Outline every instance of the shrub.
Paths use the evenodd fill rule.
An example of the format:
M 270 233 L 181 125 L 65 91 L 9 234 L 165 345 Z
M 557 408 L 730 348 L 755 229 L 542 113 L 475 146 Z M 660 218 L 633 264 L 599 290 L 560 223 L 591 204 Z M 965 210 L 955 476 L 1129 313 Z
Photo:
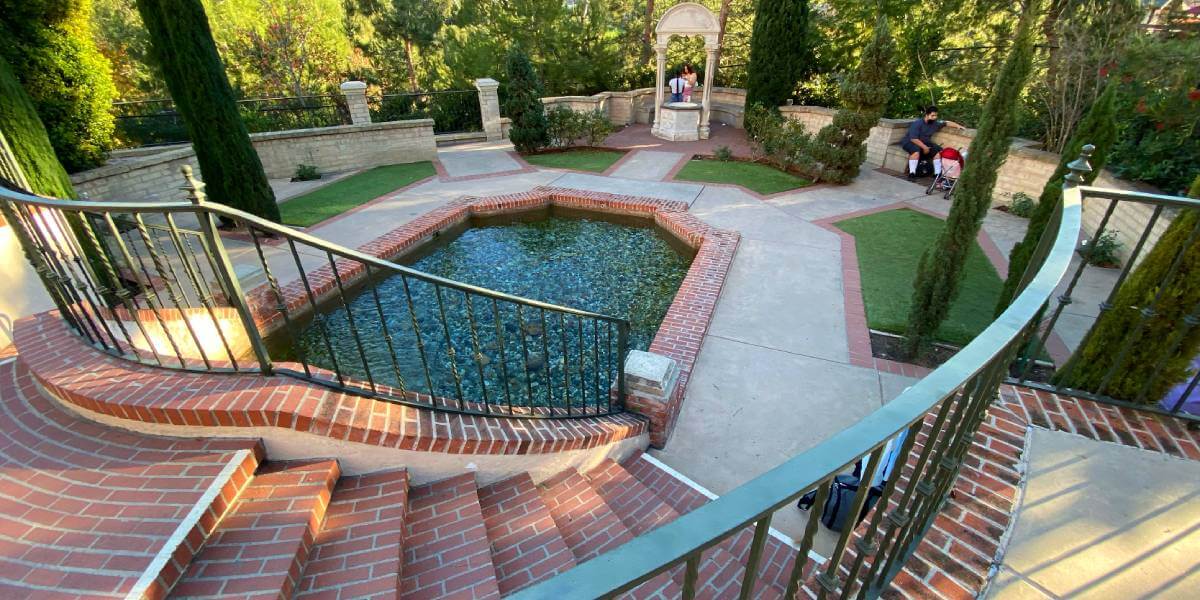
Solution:
M 715 149 L 714 153 L 716 158 L 721 161 L 725 161 L 726 162 L 732 160 L 733 156 L 732 150 L 726 145 L 722 145 Z
M 1085 243 L 1079 250 L 1080 255 L 1091 265 L 1110 267 L 1119 265 L 1118 252 L 1123 245 L 1118 238 L 1118 230 L 1105 230 L 1090 247 Z
M 57 1 L 0 0 L 0 33 L 5 41 L 0 46 L 0 58 L 4 58 L 34 103 L 58 158 L 70 173 L 103 164 L 107 151 L 111 149 L 114 121 L 109 109 L 116 93 L 108 61 L 98 50 L 92 38 L 90 0 Z
M 758 0 L 755 10 L 749 58 L 746 105 L 778 106 L 794 93 L 796 84 L 802 71 L 811 59 L 807 38 L 808 22 L 808 0 Z
M 1015 192 L 1012 197 L 1008 212 L 1016 216 L 1024 218 L 1030 218 L 1034 213 L 1036 206 L 1035 200 L 1023 192 Z
M 247 129 L 241 118 L 219 54 L 212 36 L 201 0 L 137 0 L 138 8 L 151 40 L 152 52 L 160 66 L 177 109 L 184 121 L 209 195 L 213 200 L 276 222 L 280 220 L 279 210 L 259 157 L 252 146 Z
M 585 136 L 590 146 L 599 146 L 607 137 L 613 133 L 614 127 L 606 114 L 596 108 L 595 110 L 583 114 L 582 120 L 584 124 Z
M 566 147 L 571 145 L 583 135 L 582 121 L 580 114 L 565 106 L 557 105 L 546 112 L 546 128 L 550 145 L 556 147 Z
M 528 57 L 520 49 L 513 47 L 507 55 L 506 68 L 508 79 L 508 91 L 503 111 L 513 120 L 508 136 L 519 152 L 532 152 L 546 146 L 549 142 L 545 112 L 541 101 L 543 86 Z
M 22 88 L 6 62 L 0 57 L 0 130 L 4 135 L 14 158 L 32 192 L 42 195 L 57 198 L 74 198 L 75 194 L 70 178 L 56 157 L 44 127 L 37 114 L 33 102 Z
M 309 181 L 321 179 L 321 174 L 316 166 L 304 164 L 297 165 L 292 181 Z
M 980 121 L 978 133 L 971 143 L 969 152 L 970 158 L 958 182 L 952 205 L 943 230 L 934 243 L 928 247 L 919 262 L 908 321 L 904 351 L 910 357 L 927 351 L 958 293 L 968 252 L 973 245 L 991 200 L 1000 167 L 1006 159 L 1016 124 L 1017 107 L 1021 92 L 1033 67 L 1034 31 L 1039 15 L 1041 2 L 1034 0 L 1025 5 L 1010 52 L 997 76 Z
M 812 136 L 805 131 L 802 123 L 783 117 L 776 108 L 768 109 L 756 103 L 746 113 L 744 122 L 747 134 L 755 148 L 758 157 L 786 171 L 796 171 L 808 175 L 815 171 L 815 163 L 811 157 Z

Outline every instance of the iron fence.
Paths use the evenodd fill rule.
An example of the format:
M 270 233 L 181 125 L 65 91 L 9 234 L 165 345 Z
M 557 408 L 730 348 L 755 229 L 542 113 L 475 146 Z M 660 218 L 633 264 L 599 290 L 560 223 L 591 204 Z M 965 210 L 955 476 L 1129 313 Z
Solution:
M 350 123 L 349 113 L 343 97 L 337 94 L 288 97 L 252 98 L 237 101 L 239 112 L 250 133 L 336 126 Z M 115 102 L 112 108 L 115 119 L 115 140 L 119 148 L 131 148 L 189 142 L 186 127 L 173 102 L 168 99 Z
M 586 417 L 621 412 L 624 399 L 624 364 L 629 344 L 629 323 L 622 319 L 523 298 L 448 280 L 324 241 L 228 207 L 204 201 L 202 187 L 184 167 L 192 202 L 125 203 L 52 200 L 0 188 L 0 208 L 65 321 L 86 341 L 105 352 L 145 364 L 192 371 L 279 373 L 355 394 L 451 412 L 542 418 Z M 220 220 L 246 232 L 249 240 L 240 243 L 236 270 L 216 221 Z M 269 345 L 264 331 L 279 325 L 285 343 Z M 266 279 L 252 290 L 244 289 L 239 274 Z
M 444 91 L 386 94 L 368 100 L 372 122 L 384 122 L 428 118 L 433 119 L 435 134 L 471 132 L 482 131 L 482 119 L 477 90 L 450 90 Z
M 681 574 L 683 599 L 696 597 L 699 569 L 707 551 L 752 528 L 753 535 L 740 586 L 740 598 L 752 598 L 763 567 L 761 563 L 772 518 L 777 510 L 812 492 L 815 496 L 802 537 L 798 541 L 784 597 L 793 598 L 804 585 L 820 598 L 873 598 L 881 595 L 918 545 L 949 494 L 975 434 L 1006 375 L 1010 362 L 1038 331 L 1038 316 L 1069 268 L 1081 227 L 1083 193 L 1096 193 L 1090 188 L 1074 187 L 1088 167 L 1084 156 L 1073 163 L 1062 205 L 1058 207 L 1022 279 L 1021 292 L 1008 309 L 954 357 L 887 404 L 854 425 L 715 500 L 586 563 L 514 595 L 516 599 L 613 598 L 662 573 L 670 571 Z M 822 559 L 811 555 L 822 507 L 835 485 L 836 475 L 859 463 L 862 481 L 873 481 L 877 473 L 889 472 L 879 486 L 858 485 L 848 511 L 852 524 L 844 526 L 830 555 Z

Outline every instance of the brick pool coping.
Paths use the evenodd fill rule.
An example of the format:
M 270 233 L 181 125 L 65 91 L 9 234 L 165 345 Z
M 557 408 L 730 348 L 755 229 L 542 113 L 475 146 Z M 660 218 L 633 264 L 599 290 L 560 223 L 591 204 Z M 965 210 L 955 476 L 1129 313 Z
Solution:
M 874 357 L 871 347 L 870 331 L 866 314 L 855 237 L 837 227 L 836 223 L 864 216 L 901 209 L 907 209 L 934 217 L 944 221 L 946 216 L 907 201 L 894 203 L 851 212 L 815 220 L 811 223 L 838 236 L 841 247 L 843 286 L 843 299 L 850 364 L 910 377 L 922 377 L 933 370 L 928 367 Z M 977 234 L 976 240 L 985 255 L 1001 277 L 1005 277 L 1008 271 L 1008 259 L 982 227 Z M 1047 339 L 1047 351 L 1056 362 L 1065 361 L 1071 353 L 1056 332 Z
M 673 395 L 665 405 L 634 397 L 628 398 L 627 409 L 649 418 L 651 444 L 660 447 L 665 444 L 680 409 L 683 394 L 740 238 L 738 232 L 713 228 L 688 212 L 688 205 L 684 202 L 544 186 L 524 192 L 480 198 L 465 197 L 436 208 L 397 228 L 358 247 L 358 251 L 380 258 L 393 259 L 426 243 L 441 232 L 465 222 L 472 217 L 541 209 L 555 206 L 645 217 L 697 252 L 648 351 L 674 359 L 679 364 L 680 378 Z M 334 266 L 324 265 L 305 273 L 318 303 L 338 293 L 334 269 L 345 285 L 365 275 L 365 267 L 356 261 L 338 258 Z M 276 308 L 280 303 L 267 282 L 246 294 L 260 331 L 270 331 L 282 325 L 282 313 Z M 298 280 L 280 286 L 282 299 L 290 315 L 310 304 L 303 281 Z

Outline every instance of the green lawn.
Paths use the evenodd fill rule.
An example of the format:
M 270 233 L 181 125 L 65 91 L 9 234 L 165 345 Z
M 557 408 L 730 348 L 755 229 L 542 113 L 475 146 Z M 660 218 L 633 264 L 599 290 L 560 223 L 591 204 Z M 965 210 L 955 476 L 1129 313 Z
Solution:
M 757 193 L 767 195 L 796 189 L 811 185 L 811 181 L 764 164 L 739 161 L 725 161 L 706 159 L 693 159 L 686 164 L 675 177 L 676 180 L 740 185 Z
M 625 154 L 621 151 L 613 151 L 585 149 L 526 155 L 522 157 L 530 164 L 541 167 L 570 169 L 595 172 L 603 172 L 616 162 Z
M 348 177 L 282 203 L 279 207 L 283 223 L 296 226 L 308 227 L 400 188 L 435 174 L 435 169 L 430 161 L 381 166 Z
M 855 238 L 868 324 L 873 329 L 900 334 L 905 330 L 915 276 L 920 258 L 926 247 L 932 243 L 943 227 L 944 220 L 908 209 L 898 209 L 839 222 L 835 225 Z M 964 345 L 992 322 L 994 307 L 1002 286 L 1002 280 L 977 243 L 973 244 L 965 268 L 959 294 L 937 336 L 939 340 L 957 345 Z

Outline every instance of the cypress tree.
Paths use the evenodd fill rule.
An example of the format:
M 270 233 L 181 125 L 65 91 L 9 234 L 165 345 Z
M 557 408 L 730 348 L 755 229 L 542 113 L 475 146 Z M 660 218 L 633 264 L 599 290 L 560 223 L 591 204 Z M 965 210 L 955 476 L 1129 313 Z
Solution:
M 1060 372 L 1067 376 L 1056 379 L 1055 383 L 1131 401 L 1142 398 L 1149 403 L 1156 403 L 1172 386 L 1189 377 L 1190 363 L 1200 350 L 1200 327 L 1188 327 L 1184 319 L 1200 306 L 1200 239 L 1193 236 L 1200 224 L 1200 210 L 1184 209 L 1175 219 L 1118 291 L 1110 309 L 1102 313 L 1082 347 L 1078 348 Z M 1099 389 L 1108 372 L 1115 364 L 1128 341 L 1129 349 L 1104 389 Z M 1192 183 L 1189 196 L 1200 199 L 1200 175 Z M 1138 330 L 1144 309 L 1153 309 Z M 1171 351 L 1160 372 L 1157 368 L 1166 353 Z
M 139 11 L 150 35 L 152 51 L 162 70 L 165 81 L 190 137 L 210 197 L 214 200 L 276 222 L 280 220 L 278 207 L 259 158 L 251 144 L 247 130 L 238 113 L 234 95 L 215 44 L 201 0 L 136 0 Z
M 835 115 L 832 122 L 818 132 L 812 151 L 814 159 L 821 164 L 819 179 L 841 184 L 848 183 L 856 177 L 866 156 L 865 142 L 872 128 L 883 114 L 889 95 L 888 82 L 891 58 L 894 46 L 885 16 L 879 16 L 872 41 L 863 50 L 858 68 L 841 84 L 841 107 Z
M 0 128 L 19 167 L 27 180 L 32 192 L 40 195 L 58 198 L 74 198 L 75 194 L 70 178 L 56 156 L 45 128 L 36 111 L 34 103 L 22 87 L 6 61 L 0 58 Z
M 1091 184 L 1103 168 L 1117 137 L 1116 97 L 1117 87 L 1115 83 L 1109 83 L 1080 122 L 1062 154 L 1056 169 L 1043 188 L 1023 239 L 1010 252 L 1008 274 L 995 311 L 997 316 L 1008 307 L 1016 293 L 1016 289 L 1038 243 L 1056 207 L 1061 203 L 1064 178 L 1068 172 L 1067 165 L 1077 157 L 1085 144 L 1092 144 L 1095 148 L 1089 161 L 1094 170 L 1085 175 L 1085 185 Z
M 59 161 L 70 171 L 78 171 L 102 164 L 112 144 L 114 120 L 109 110 L 116 93 L 108 60 L 100 53 L 93 39 L 91 26 L 92 0 L 0 0 L 0 58 L 6 61 L 33 103 Z
M 748 71 L 746 99 L 746 107 L 758 104 L 767 107 L 779 106 L 794 93 L 795 86 L 809 58 L 807 34 L 808 24 L 808 0 L 758 0 L 752 33 Z
M 928 348 L 958 293 L 964 265 L 990 204 L 999 169 L 1005 161 L 1016 126 L 1016 112 L 1021 91 L 1032 69 L 1034 40 L 1033 33 L 1040 2 L 1032 0 L 1026 6 L 1018 24 L 1011 51 L 995 81 L 982 113 L 977 134 L 969 148 L 969 160 L 958 182 L 952 205 L 943 229 L 936 240 L 921 257 L 915 282 L 906 333 L 905 352 L 914 357 Z
M 508 96 L 504 104 L 504 112 L 512 120 L 509 137 L 515 148 L 521 152 L 531 152 L 548 145 L 549 141 L 546 118 L 541 100 L 543 92 L 542 84 L 527 55 L 515 47 L 508 52 L 506 63 Z

